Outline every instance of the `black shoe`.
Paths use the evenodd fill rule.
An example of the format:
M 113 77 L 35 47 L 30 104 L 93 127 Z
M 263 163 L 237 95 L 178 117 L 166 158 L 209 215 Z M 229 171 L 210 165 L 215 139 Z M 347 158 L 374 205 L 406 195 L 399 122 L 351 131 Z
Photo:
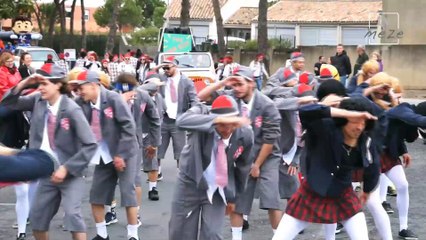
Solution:
M 344 228 L 343 224 L 339 223 L 338 222 L 336 228 L 335 233 L 336 235 L 341 233 Z
M 109 226 L 110 225 L 118 222 L 118 220 L 116 216 L 116 212 L 114 211 L 110 211 L 112 212 L 107 212 L 105 216 L 105 221 L 107 226 Z
M 391 207 L 390 203 L 389 203 L 385 201 L 382 203 L 382 205 L 383 207 L 388 214 L 393 214 L 394 212 L 393 208 Z
M 17 240 L 25 240 L 26 238 L 26 234 L 24 233 L 20 233 L 18 237 L 17 235 Z
M 159 181 L 163 180 L 163 176 L 161 172 L 159 173 L 158 174 L 157 181 Z
M 244 218 L 243 223 L 242 229 L 245 230 L 249 229 L 249 224 L 248 220 L 245 220 Z
M 298 233 L 299 235 L 304 234 L 304 230 L 303 230 Z
M 149 198 L 150 200 L 154 201 L 158 201 L 159 199 L 159 195 L 157 190 L 156 187 L 153 187 L 151 191 L 148 192 Z
M 92 240 L 109 240 L 109 236 L 106 237 L 108 238 L 102 238 L 101 236 L 97 235 L 96 234 L 96 238 L 95 236 Z
M 412 232 L 412 231 L 408 229 L 404 229 L 399 232 L 399 238 L 407 240 L 416 240 L 418 239 L 417 235 Z
M 388 186 L 387 191 L 387 195 L 390 196 L 396 197 L 397 196 L 397 192 L 396 189 L 392 188 L 393 187 Z
M 127 240 L 136 240 L 136 238 L 132 237 Z

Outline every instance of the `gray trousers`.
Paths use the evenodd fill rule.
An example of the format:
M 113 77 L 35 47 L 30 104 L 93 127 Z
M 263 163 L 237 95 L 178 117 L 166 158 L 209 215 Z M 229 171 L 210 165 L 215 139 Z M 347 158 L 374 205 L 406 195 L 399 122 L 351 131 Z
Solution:
M 236 207 L 235 212 L 242 214 L 249 215 L 251 211 L 252 205 L 254 199 L 256 188 L 257 187 L 257 191 L 259 194 L 259 208 L 266 210 L 271 209 L 282 210 L 279 193 L 279 185 L 278 187 L 279 179 L 279 158 L 268 158 L 262 166 L 260 170 L 260 176 L 256 178 L 249 176 L 247 186 L 244 192 L 236 198 Z
M 145 149 L 145 146 L 148 146 L 147 142 L 149 141 L 148 137 L 147 137 L 143 139 L 143 148 L 141 152 L 142 156 L 141 156 L 143 167 L 144 172 L 157 171 L 158 171 L 159 167 L 158 164 L 158 160 L 157 156 L 152 157 L 154 158 L 149 158 L 147 157 L 147 153 Z
M 169 240 L 219 240 L 223 239 L 222 234 L 224 225 L 226 204 L 223 201 L 217 191 L 213 196 L 212 204 L 208 201 L 206 190 L 202 190 L 198 189 L 194 181 L 180 174 L 179 174 L 172 203 L 171 216 L 169 224 Z
M 73 232 L 86 232 L 86 226 L 81 213 L 81 204 L 85 190 L 84 179 L 81 177 L 71 177 L 64 180 L 64 182 L 60 184 L 55 184 L 50 181 L 50 178 L 44 178 L 39 181 L 39 183 L 30 213 L 30 218 L 32 229 L 36 231 L 48 231 L 49 229 L 50 222 L 57 212 L 61 203 L 65 213 L 63 218 L 65 230 Z
M 164 159 L 165 157 L 166 152 L 170 142 L 171 138 L 173 142 L 173 146 L 174 158 L 175 160 L 179 160 L 181 152 L 186 143 L 186 135 L 185 131 L 178 130 L 176 126 L 176 121 L 165 116 L 161 126 L 161 144 L 158 151 L 158 159 Z

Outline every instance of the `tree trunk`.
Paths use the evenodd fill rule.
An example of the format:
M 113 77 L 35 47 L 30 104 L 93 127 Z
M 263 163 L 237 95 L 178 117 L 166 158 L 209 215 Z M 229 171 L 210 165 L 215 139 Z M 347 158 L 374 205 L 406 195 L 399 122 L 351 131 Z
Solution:
M 268 1 L 266 0 L 261 0 L 259 1 L 259 5 L 258 12 L 259 10 L 258 17 L 258 51 L 261 53 L 266 54 L 268 49 L 268 34 L 267 23 L 267 19 Z M 268 56 L 267 56 L 264 61 L 265 61 L 265 66 L 268 71 L 269 69 L 269 65 Z
M 49 47 L 53 48 L 53 35 L 56 21 L 57 11 L 57 10 L 56 7 L 49 19 L 48 39 L 48 43 Z
M 60 26 L 60 35 L 59 48 L 61 52 L 64 48 L 64 45 L 63 45 L 65 41 L 66 28 L 65 9 L 65 0 L 59 1 L 60 0 L 55 0 L 56 10 L 59 14 Z
M 42 19 L 41 18 L 40 7 L 35 1 L 35 9 L 34 13 L 35 13 L 38 25 L 39 31 L 39 32 L 43 37 L 44 35 L 44 31 Z
M 114 46 L 115 39 L 117 32 L 117 22 L 121 4 L 121 0 L 113 0 L 113 10 L 111 18 L 109 24 L 109 31 L 108 38 L 106 46 L 105 53 L 110 52 L 112 53 Z
M 85 20 L 85 13 L 84 0 L 81 0 L 81 10 L 82 14 L 81 19 L 82 29 L 81 33 L 82 31 L 82 48 L 86 49 L 87 45 L 86 31 Z
M 73 0 L 71 7 L 70 18 L 70 35 L 73 36 L 74 34 L 74 17 L 76 2 L 76 0 Z
M 191 5 L 190 0 L 182 0 L 181 5 L 181 14 L 180 23 L 180 27 L 187 27 L 189 26 L 190 18 L 190 11 Z
M 213 4 L 215 19 L 216 20 L 217 34 L 218 53 L 221 57 L 225 55 L 226 51 L 225 42 L 225 33 L 223 25 L 223 20 L 221 14 L 221 9 L 220 5 L 219 0 L 212 0 Z

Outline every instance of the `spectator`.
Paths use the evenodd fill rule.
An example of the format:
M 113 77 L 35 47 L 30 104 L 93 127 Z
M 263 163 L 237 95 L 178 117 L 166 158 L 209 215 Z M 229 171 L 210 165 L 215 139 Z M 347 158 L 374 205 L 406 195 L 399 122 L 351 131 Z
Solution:
M 14 64 L 14 56 L 9 52 L 3 52 L 0 56 L 0 99 L 2 99 L 3 95 L 11 88 L 15 86 L 21 79 L 21 76 L 18 70 Z
M 254 72 L 254 76 L 258 90 L 261 90 L 263 82 L 263 77 L 265 74 L 268 79 L 269 77 L 268 73 L 266 70 L 264 62 L 264 54 L 260 53 L 258 55 L 257 53 L 255 60 L 252 61 L 249 66 Z
M 367 54 L 366 55 L 366 50 L 364 45 L 358 45 L 357 48 L 358 57 L 354 66 L 354 69 L 353 74 L 356 75 L 357 75 L 359 70 L 360 70 L 362 65 L 367 61 L 369 60 L 369 58 Z
M 82 68 L 84 65 L 87 59 L 86 56 L 87 58 L 87 53 L 85 49 L 83 48 L 82 47 L 79 54 L 79 58 L 77 59 L 74 67 L 78 67 Z
M 60 53 L 59 56 L 59 61 L 57 63 L 60 68 L 61 66 L 61 68 L 64 72 L 64 73 L 68 74 L 69 70 L 69 67 L 67 62 L 66 62 L 64 53 Z
M 118 65 L 119 67 L 118 55 L 113 55 L 115 56 L 112 56 L 111 60 L 108 65 L 108 69 L 110 78 L 112 82 L 115 82 L 116 77 L 119 75 L 119 70 Z
M 314 72 L 316 76 L 319 76 L 320 74 L 321 65 L 325 63 L 325 57 L 323 56 L 319 56 L 319 60 L 316 64 L 315 62 L 314 68 Z
M 340 76 L 340 80 L 345 87 L 346 87 L 346 80 L 349 76 L 351 73 L 351 65 L 350 60 L 342 44 L 338 44 L 336 48 L 336 54 L 331 60 L 332 64 L 337 68 Z
M 89 70 L 95 71 L 99 71 L 101 68 L 101 64 L 96 60 L 98 59 L 97 54 L 93 51 L 89 51 L 87 57 L 88 55 L 87 59 L 84 64 L 83 67 Z
M 35 73 L 35 69 L 30 66 L 32 62 L 32 56 L 27 52 L 25 52 L 21 54 L 20 59 L 20 64 L 19 69 L 18 69 L 21 76 L 24 79 L 31 75 L 31 74 Z
M 136 78 L 139 82 L 141 84 L 145 81 L 147 76 L 148 72 L 150 72 L 152 68 L 151 67 L 151 58 L 147 55 L 143 54 L 137 64 L 136 71 Z
M 102 71 L 107 74 L 109 75 L 109 68 L 108 70 L 109 60 L 107 59 L 103 59 L 101 63 L 102 63 L 101 70 Z
M 53 57 L 50 53 L 49 55 L 48 53 L 46 61 L 44 62 L 45 64 L 48 63 L 55 63 L 53 61 Z
M 375 51 L 375 52 L 372 53 L 371 56 L 372 59 L 377 61 L 379 64 L 379 72 L 383 72 L 384 69 L 383 64 L 382 58 L 380 53 Z
M 131 61 L 131 56 L 128 52 L 124 57 L 124 61 L 120 63 L 118 67 L 119 73 L 119 74 L 124 73 L 128 73 L 134 76 L 136 76 L 136 66 L 133 65 Z

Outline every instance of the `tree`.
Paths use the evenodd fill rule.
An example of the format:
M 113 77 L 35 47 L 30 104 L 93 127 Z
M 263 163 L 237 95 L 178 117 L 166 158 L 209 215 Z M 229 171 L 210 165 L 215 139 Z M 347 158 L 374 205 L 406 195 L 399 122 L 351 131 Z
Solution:
M 114 41 L 116 36 L 117 30 L 117 23 L 120 11 L 121 1 L 122 0 L 113 0 L 113 9 L 111 18 L 109 24 L 109 30 L 108 38 L 105 51 L 106 53 L 108 52 L 112 52 L 112 51 L 114 47 Z
M 161 27 L 162 26 L 164 21 L 163 16 L 166 9 L 166 6 L 165 1 L 159 0 L 136 0 L 136 4 L 143 9 L 143 20 L 142 25 L 146 28 L 153 26 Z M 158 17 L 161 16 L 161 18 Z
M 153 19 L 153 25 L 158 28 L 162 27 L 164 23 L 164 19 L 163 17 L 165 12 L 167 8 L 165 6 L 163 7 L 156 7 L 154 11 L 152 19 Z
M 73 0 L 71 7 L 70 18 L 70 35 L 73 36 L 74 34 L 74 17 L 76 2 L 76 0 Z
M 225 32 L 223 26 L 223 20 L 221 14 L 221 7 L 219 1 L 220 0 L 212 0 L 213 4 L 214 13 L 216 22 L 217 32 L 217 36 L 218 52 L 219 56 L 224 56 L 226 51 L 225 46 Z
M 59 47 L 61 52 L 63 49 L 63 43 L 65 39 L 66 29 L 66 25 L 65 6 L 65 0 L 59 1 L 61 0 L 54 0 L 55 7 L 57 12 L 59 13 L 60 29 L 60 38 Z
M 267 19 L 268 1 L 266 0 L 260 0 L 259 3 L 258 12 L 259 10 L 258 17 L 258 39 L 259 49 L 258 47 L 259 52 L 263 53 L 267 53 L 268 47 L 268 34 L 267 23 Z M 265 64 L 267 68 L 269 67 L 269 63 L 267 58 L 265 58 Z
M 0 19 L 4 19 L 13 18 L 20 15 L 24 15 L 28 17 L 30 17 L 33 12 L 35 11 L 34 7 L 33 2 L 32 0 L 21 0 L 17 1 L 7 0 L 3 0 L 1 1 L 0 2 Z
M 122 4 L 119 5 L 118 11 L 119 11 L 117 16 L 116 23 L 119 29 L 126 25 L 137 27 L 142 26 L 143 19 L 143 15 L 140 13 L 143 13 L 143 9 L 139 6 L 138 6 L 134 0 L 121 0 Z M 97 9 L 94 15 L 95 20 L 98 25 L 102 27 L 106 27 L 110 25 L 112 17 L 112 12 L 113 14 L 115 0 L 107 0 L 104 6 Z
M 189 26 L 190 18 L 190 11 L 191 5 L 190 0 L 182 0 L 181 5 L 181 12 L 180 23 L 180 27 L 187 27 Z
M 81 19 L 82 17 L 81 21 L 82 27 L 82 48 L 87 48 L 87 39 L 86 34 L 85 17 L 85 13 L 84 0 L 81 0 L 81 10 L 82 14 Z

